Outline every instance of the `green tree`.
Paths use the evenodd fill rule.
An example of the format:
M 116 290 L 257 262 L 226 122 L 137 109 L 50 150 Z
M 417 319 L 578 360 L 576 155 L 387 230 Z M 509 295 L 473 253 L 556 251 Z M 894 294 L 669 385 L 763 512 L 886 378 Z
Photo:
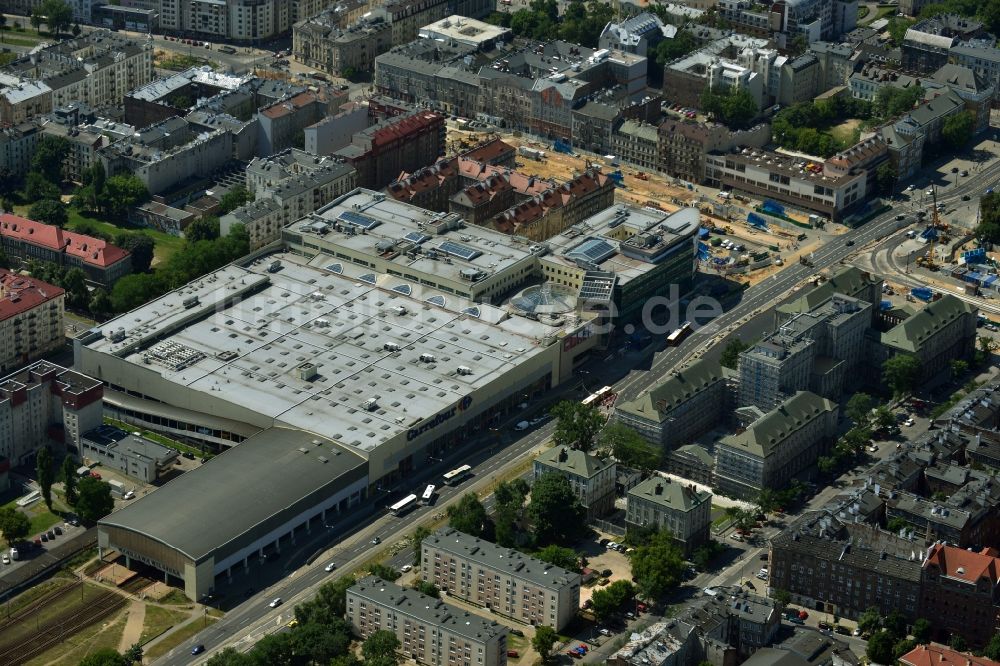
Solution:
M 984 656 L 991 660 L 996 661 L 1000 660 L 1000 633 L 995 633 L 991 638 L 984 650 Z M 930 629 L 929 623 L 927 623 L 927 629 L 926 633 L 922 633 L 921 637 L 919 638 L 920 642 L 925 642 L 929 641 Z M 914 636 L 917 637 L 917 628 L 915 622 L 914 627 Z
M 122 655 L 128 664 L 141 664 L 142 662 L 144 651 L 141 644 L 137 643 L 133 643 Z
M 12 546 L 27 536 L 30 530 L 30 520 L 25 514 L 13 507 L 7 506 L 0 508 L 0 531 L 8 546 Z
M 393 632 L 385 630 L 378 630 L 369 635 L 362 644 L 361 650 L 366 665 L 385 666 L 398 663 L 396 652 L 400 649 L 401 643 Z
M 369 573 L 374 576 L 383 580 L 392 582 L 398 579 L 402 575 L 399 571 L 389 565 L 379 562 L 369 565 Z
M 97 288 L 92 293 L 88 307 L 93 317 L 98 320 L 102 320 L 113 311 L 113 305 L 110 296 L 107 291 L 102 288 Z
M 598 434 L 605 423 L 605 418 L 598 408 L 588 405 L 584 405 L 578 401 L 562 401 L 551 409 L 551 414 L 556 420 L 555 430 L 553 434 L 553 440 L 556 445 L 568 446 L 586 452 L 592 449 L 596 441 Z
M 155 274 L 138 273 L 124 276 L 115 283 L 110 297 L 114 312 L 126 312 L 136 308 L 166 291 L 162 278 Z
M 530 492 L 530 487 L 526 481 L 519 477 L 508 482 L 504 481 L 498 483 L 494 491 L 494 500 L 496 505 L 511 506 L 520 509 Z
M 578 534 L 581 525 L 583 525 L 586 512 L 566 478 L 558 473 L 549 472 L 536 479 L 532 488 L 531 499 L 527 509 L 527 515 L 533 525 L 537 542 L 541 545 L 571 542 Z
M 782 506 L 777 493 L 773 488 L 765 487 L 760 490 L 755 499 L 755 503 L 762 513 L 766 515 L 771 513 Z
M 904 354 L 899 354 L 888 359 L 883 363 L 882 370 L 883 380 L 892 390 L 896 397 L 907 394 L 914 389 L 921 374 L 921 363 L 916 357 Z
M 128 660 L 112 648 L 101 648 L 87 655 L 79 662 L 79 666 L 130 666 L 133 662 Z
M 71 32 L 74 38 L 79 37 L 82 31 L 78 23 L 74 23 Z
M 55 35 L 65 31 L 69 28 L 73 20 L 73 10 L 64 0 L 45 0 L 33 10 L 31 21 L 36 30 L 43 22 L 47 25 L 50 32 Z
M 220 237 L 220 229 L 219 218 L 212 216 L 202 216 L 191 223 L 184 231 L 184 238 L 189 241 L 194 242 L 202 240 L 214 240 Z
M 76 461 L 68 454 L 64 458 L 61 467 L 61 475 L 63 479 L 65 497 L 66 503 L 70 506 L 75 506 L 77 499 L 77 482 L 78 478 Z
M 785 607 L 791 602 L 791 597 L 790 593 L 786 590 L 782 589 L 775 589 L 772 594 L 772 597 L 780 606 Z
M 663 39 L 654 49 L 652 55 L 657 65 L 661 68 L 670 62 L 679 58 L 685 57 L 697 49 L 698 43 L 693 34 L 687 30 L 678 30 L 675 36 L 671 39 Z
M 117 234 L 114 239 L 114 244 L 130 252 L 132 257 L 133 270 L 140 273 L 148 271 L 154 257 L 155 243 L 149 236 L 141 232 L 124 231 Z
M 514 547 L 531 540 L 522 531 L 519 526 L 524 514 L 524 502 L 531 489 L 523 478 L 518 478 L 508 482 L 499 482 L 494 491 L 495 510 L 493 518 L 496 543 L 504 547 Z
M 873 633 L 881 627 L 881 617 L 877 608 L 871 607 L 862 613 L 858 620 L 858 628 L 864 633 Z
M 253 200 L 253 195 L 244 185 L 236 185 L 227 192 L 220 200 L 220 207 L 223 214 L 228 213 Z
M 45 134 L 38 143 L 30 163 L 30 171 L 39 173 L 50 183 L 59 184 L 63 179 L 63 169 L 65 161 L 70 151 L 70 144 L 66 138 Z
M 899 517 L 895 517 L 888 520 L 886 526 L 887 531 L 894 533 L 898 533 L 902 530 L 910 527 L 909 523 L 904 519 Z
M 581 570 L 579 557 L 573 549 L 551 544 L 535 553 L 535 557 L 540 560 L 577 573 Z
M 411 541 L 413 549 L 413 565 L 418 567 L 421 563 L 422 555 L 422 541 L 432 533 L 430 531 L 426 526 L 420 525 L 415 530 L 411 537 Z
M 635 597 L 636 589 L 630 581 L 619 580 L 603 589 L 595 590 L 592 596 L 593 610 L 598 619 L 603 621 L 614 615 L 622 606 L 625 602 Z
M 313 598 L 300 604 L 295 607 L 295 617 L 301 625 L 312 623 L 324 625 L 331 625 L 346 613 L 346 591 L 358 581 L 352 576 L 348 575 L 331 582 L 321 585 Z
M 879 189 L 883 194 L 891 194 L 895 186 L 897 175 L 894 167 L 888 162 L 879 166 L 876 172 L 876 176 Z
M 62 202 L 54 199 L 44 199 L 33 204 L 29 211 L 28 217 L 34 220 L 62 228 L 68 221 L 68 215 L 66 207 Z
M 638 588 L 644 598 L 656 601 L 663 597 L 666 593 L 679 585 L 686 566 L 683 553 L 667 530 L 659 530 L 648 544 L 637 547 L 631 555 L 631 569 Z
M 84 170 L 81 176 L 84 187 L 80 189 L 74 199 L 74 203 L 80 202 L 85 209 L 99 212 L 103 211 L 102 199 L 105 194 L 107 178 L 103 163 L 97 159 L 92 166 Z
M 349 652 L 351 643 L 351 628 L 349 622 L 338 617 L 332 625 L 323 625 L 312 623 L 297 626 L 291 634 L 292 653 L 299 663 L 307 663 L 327 665 L 334 658 L 345 655 Z
M 701 108 L 707 113 L 714 115 L 716 119 L 726 125 L 733 130 L 747 129 L 752 126 L 753 122 L 758 116 L 759 108 L 751 93 L 745 88 L 739 87 L 723 93 L 707 88 L 703 91 L 701 99 Z
M 90 294 L 87 288 L 86 281 L 86 274 L 79 268 L 74 267 L 68 270 L 64 276 L 60 285 L 66 290 L 67 294 L 66 298 L 68 306 L 74 309 L 83 310 L 87 309 L 90 299 Z
M 917 642 L 915 640 L 903 638 L 894 643 L 893 652 L 894 659 L 897 660 L 904 655 L 912 650 L 917 646 Z
M 150 196 L 145 184 L 137 177 L 133 175 L 116 175 L 107 179 L 104 199 L 107 212 L 113 219 L 124 220 L 129 208 L 140 205 L 148 200 Z
M 880 664 L 887 665 L 895 663 L 894 652 L 895 641 L 889 632 L 883 630 L 874 633 L 868 641 L 866 652 L 869 659 L 873 662 Z
M 470 535 L 487 540 L 492 540 L 493 534 L 493 525 L 485 508 L 474 493 L 466 493 L 459 502 L 448 507 L 447 512 L 450 527 Z
M 972 138 L 974 133 L 975 119 L 974 112 L 970 111 L 965 111 L 949 116 L 944 120 L 941 131 L 941 137 L 944 143 L 951 149 L 958 149 L 965 146 Z
M 924 618 L 919 618 L 912 624 L 912 634 L 914 638 L 918 643 L 923 644 L 929 643 L 930 641 L 932 626 L 930 622 Z M 998 645 L 998 649 L 997 658 L 1000 658 L 1000 645 Z M 989 658 L 994 659 L 994 657 Z
M 287 632 L 269 634 L 257 642 L 252 652 L 255 663 L 259 665 L 292 666 L 295 655 L 292 634 Z
M 906 32 L 916 21 L 900 17 L 894 17 L 889 19 L 887 29 L 890 34 L 890 38 L 892 45 L 897 47 L 901 46 Z
M 659 449 L 647 441 L 633 429 L 620 422 L 616 421 L 605 427 L 599 438 L 599 448 L 603 451 L 608 451 L 620 464 L 646 472 L 657 468 L 660 461 L 660 453 Z
M 880 405 L 875 409 L 872 425 L 873 428 L 877 430 L 886 430 L 894 426 L 896 422 L 893 412 L 886 405 Z
M 969 369 L 969 364 L 967 361 L 960 359 L 953 359 L 949 361 L 949 369 L 952 380 L 955 380 L 961 377 L 967 373 Z
M 856 426 L 869 427 L 872 419 L 872 409 L 875 403 L 869 394 L 862 392 L 857 392 L 848 401 L 845 409 L 845 413 L 852 421 Z
M 543 663 L 547 662 L 551 659 L 553 647 L 558 640 L 558 636 L 555 630 L 551 626 L 543 625 L 536 627 L 535 634 L 532 638 L 532 646 L 539 655 Z
M 895 640 L 901 640 L 907 638 L 907 619 L 901 614 L 899 610 L 894 608 L 883 620 L 883 628 L 888 631 Z
M 412 588 L 428 596 L 435 598 L 439 598 L 440 594 L 440 591 L 438 587 L 429 581 L 425 581 L 418 579 L 412 584 Z
M 256 666 L 256 661 L 252 655 L 243 653 L 238 651 L 232 647 L 226 647 L 224 650 L 215 654 L 206 662 L 206 666 Z
M 891 86 L 884 86 L 877 92 L 873 105 L 873 111 L 876 116 L 884 120 L 893 119 L 913 109 L 918 102 L 923 99 L 924 90 L 920 85 L 909 88 L 899 88 Z
M 37 479 L 44 502 L 50 511 L 52 510 L 52 496 L 51 492 L 54 479 L 53 466 L 54 462 L 50 448 L 46 446 L 39 450 L 36 456 L 36 469 Z
M 830 474 L 836 470 L 839 465 L 839 460 L 834 456 L 820 456 L 817 460 L 817 467 L 820 473 L 826 475 Z
M 89 523 L 94 523 L 112 512 L 114 508 L 114 502 L 111 492 L 111 486 L 106 482 L 89 476 L 81 479 L 79 483 L 77 504 L 75 508 L 77 513 L 82 520 Z
M 949 647 L 954 650 L 960 652 L 966 652 L 968 648 L 967 642 L 963 635 L 957 633 L 952 635 L 949 641 Z
M 731 337 L 722 352 L 720 359 L 720 364 L 724 367 L 735 369 L 738 367 L 739 355 L 750 346 L 737 337 Z
M 55 200 L 60 198 L 61 193 L 58 186 L 46 179 L 44 175 L 36 171 L 30 171 L 26 177 L 24 187 L 24 199 L 31 202 L 47 199 Z

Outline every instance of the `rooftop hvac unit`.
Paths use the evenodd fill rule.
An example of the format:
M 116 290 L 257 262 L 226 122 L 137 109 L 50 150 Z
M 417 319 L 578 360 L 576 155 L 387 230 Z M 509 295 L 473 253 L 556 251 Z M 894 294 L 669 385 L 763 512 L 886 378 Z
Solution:
M 301 380 L 306 381 L 310 381 L 318 375 L 318 369 L 314 363 L 302 363 L 298 368 L 298 373 Z
M 406 306 L 395 306 L 391 309 L 396 315 L 401 316 L 405 315 L 407 312 Z
M 389 342 L 383 345 L 383 349 L 390 352 L 396 352 L 400 350 L 399 344 Z
M 419 360 L 425 363 L 434 363 L 435 359 L 434 355 L 426 353 L 420 355 Z
M 369 398 L 362 403 L 362 409 L 369 411 L 375 411 L 378 407 L 378 402 L 376 398 Z
M 462 375 L 471 375 L 472 371 L 470 367 L 464 366 L 458 366 L 456 370 L 457 374 Z
M 199 296 L 191 296 L 183 300 L 183 308 L 188 309 L 193 308 L 199 304 Z

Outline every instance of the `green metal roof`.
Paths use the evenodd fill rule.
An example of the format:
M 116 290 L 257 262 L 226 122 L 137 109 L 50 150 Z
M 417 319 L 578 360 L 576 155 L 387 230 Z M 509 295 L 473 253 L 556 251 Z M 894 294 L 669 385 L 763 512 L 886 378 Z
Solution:
M 643 418 L 662 422 L 667 413 L 724 378 L 723 368 L 718 362 L 701 358 L 634 400 L 616 406 L 616 410 Z
M 871 275 L 855 267 L 846 267 L 832 276 L 829 280 L 809 290 L 798 298 L 777 308 L 778 313 L 791 314 L 808 312 L 818 307 L 831 298 L 835 293 L 839 293 L 854 297 L 858 296 L 865 288 L 874 282 Z
M 940 299 L 929 304 L 919 312 L 903 321 L 881 336 L 881 344 L 901 351 L 915 353 L 936 334 L 962 316 L 975 313 L 976 308 L 952 295 L 945 295 Z
M 762 458 L 770 456 L 782 441 L 809 423 L 838 408 L 837 403 L 808 391 L 800 391 L 760 419 L 750 425 L 744 432 L 723 438 L 718 444 L 746 451 Z
M 555 446 L 543 452 L 536 458 L 537 462 L 548 468 L 574 474 L 587 478 L 591 478 L 615 464 L 610 459 L 605 460 L 576 449 L 566 446 Z
M 712 494 L 706 491 L 701 491 L 691 484 L 687 484 L 658 476 L 652 476 L 628 491 L 629 501 L 634 498 L 644 500 L 670 509 L 687 512 L 705 502 L 711 500 Z

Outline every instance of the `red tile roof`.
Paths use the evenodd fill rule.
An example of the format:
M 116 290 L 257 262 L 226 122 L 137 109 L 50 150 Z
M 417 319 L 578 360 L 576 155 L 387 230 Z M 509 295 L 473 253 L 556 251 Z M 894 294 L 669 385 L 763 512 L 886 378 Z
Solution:
M 943 575 L 968 582 L 974 583 L 984 577 L 988 578 L 991 584 L 996 585 L 1000 580 L 1000 560 L 995 549 L 985 548 L 979 552 L 970 551 L 955 547 L 940 544 L 936 544 L 930 548 L 928 556 L 923 565 L 925 569 L 930 566 L 936 566 Z
M 106 268 L 127 258 L 129 254 L 126 250 L 100 239 L 66 230 L 11 214 L 0 214 L 0 236 L 16 239 L 56 251 L 61 251 L 78 258 L 85 263 L 102 268 Z
M 982 657 L 977 657 L 971 654 L 958 652 L 942 645 L 932 644 L 928 645 L 921 645 L 900 657 L 899 661 L 907 666 L 1000 666 L 998 662 Z
M 407 138 L 420 133 L 436 125 L 443 125 L 445 117 L 433 112 L 424 112 L 402 117 L 388 125 L 372 131 L 371 140 L 373 146 L 377 146 L 391 143 L 398 139 Z
M 61 288 L 33 278 L 25 277 L 5 269 L 0 269 L 0 320 L 4 320 L 32 309 L 65 293 Z

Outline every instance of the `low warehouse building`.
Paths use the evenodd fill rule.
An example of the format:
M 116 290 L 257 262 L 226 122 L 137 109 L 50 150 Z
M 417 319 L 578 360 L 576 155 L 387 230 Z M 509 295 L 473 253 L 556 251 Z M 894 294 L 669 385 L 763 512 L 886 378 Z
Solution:
M 183 581 L 185 594 L 192 599 L 199 599 L 213 591 L 215 578 L 238 566 L 249 567 L 251 557 L 263 557 L 267 548 L 279 551 L 285 543 L 294 543 L 298 533 L 309 531 L 314 524 L 323 525 L 329 512 L 339 515 L 361 502 L 367 494 L 366 460 L 331 441 L 297 430 L 274 428 L 266 430 L 99 521 L 98 542 L 100 550 L 114 549 L 125 555 L 127 567 L 135 560 L 164 572 L 168 584 L 172 577 Z

